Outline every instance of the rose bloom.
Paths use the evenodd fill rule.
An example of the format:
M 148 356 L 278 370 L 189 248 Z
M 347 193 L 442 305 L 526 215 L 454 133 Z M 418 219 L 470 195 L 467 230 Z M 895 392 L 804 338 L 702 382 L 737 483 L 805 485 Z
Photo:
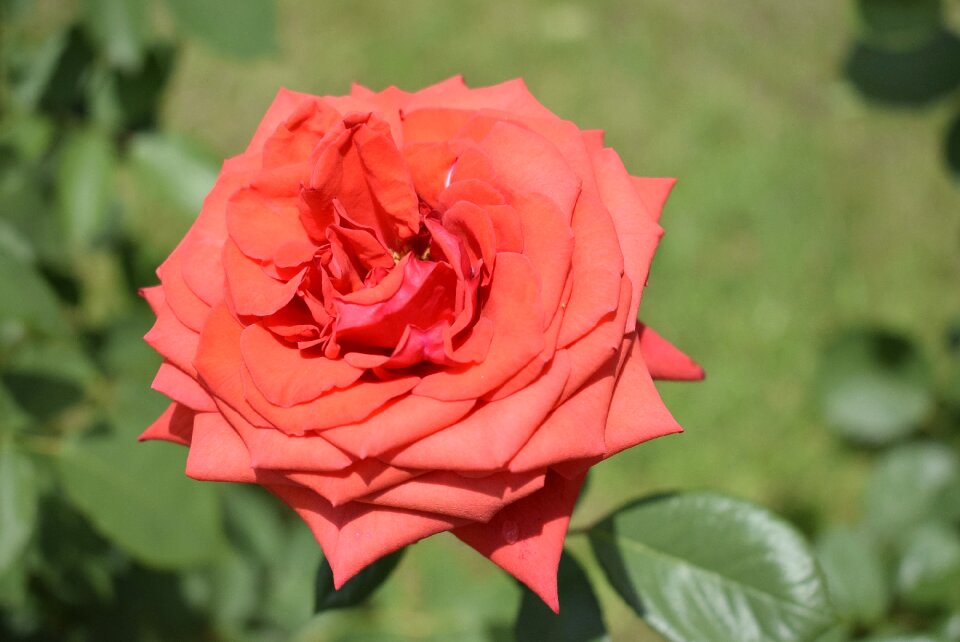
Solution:
M 674 180 L 630 177 L 599 131 L 583 131 L 542 107 L 519 80 L 472 90 L 458 76 L 418 92 L 353 88 L 348 97 L 319 97 L 281 89 L 243 153 L 226 161 L 191 230 L 157 271 L 161 284 L 142 291 L 158 318 L 145 339 L 165 358 L 152 386 L 174 402 L 141 436 L 189 445 L 186 472 L 193 479 L 261 484 L 305 519 L 326 555 L 338 587 L 377 558 L 433 534 L 447 530 L 513 575 L 558 610 L 556 574 L 570 515 L 589 467 L 627 447 L 681 430 L 661 401 L 651 379 L 701 379 L 702 371 L 694 362 L 636 319 L 641 296 L 662 230 L 656 221 Z

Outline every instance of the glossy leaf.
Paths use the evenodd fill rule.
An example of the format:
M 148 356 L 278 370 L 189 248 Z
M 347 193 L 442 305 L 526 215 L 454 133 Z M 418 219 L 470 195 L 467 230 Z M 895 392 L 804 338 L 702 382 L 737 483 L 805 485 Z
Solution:
M 897 586 L 899 594 L 911 604 L 921 607 L 942 605 L 948 606 L 960 598 L 960 537 L 955 528 L 936 523 L 921 525 L 911 531 L 905 542 L 897 572 Z
M 561 642 L 592 642 L 609 640 L 598 601 L 586 574 L 577 561 L 565 551 L 560 561 L 558 576 L 558 585 L 560 604 L 560 614 L 555 614 L 544 603 L 542 599 L 524 587 L 522 599 L 514 630 L 516 642 L 539 642 L 546 640 Z
M 960 482 L 960 459 L 951 449 L 937 443 L 920 442 L 903 445 L 885 454 L 875 466 L 868 481 L 865 500 L 865 516 L 867 525 L 885 541 L 898 542 L 916 525 L 929 520 L 947 520 L 958 517 L 944 510 L 949 504 L 945 501 L 955 493 Z
M 881 46 L 897 48 L 909 48 L 921 45 L 936 36 L 943 24 L 943 13 L 942 0 L 857 0 L 856 4 L 857 12 L 864 38 Z
M 592 548 L 612 585 L 630 606 L 667 639 L 676 642 L 695 640 L 703 642 L 807 641 L 827 628 L 833 621 L 823 581 L 807 543 L 790 525 L 763 509 L 747 502 L 708 492 L 690 492 L 642 500 L 622 508 L 592 528 L 589 535 Z
M 244 58 L 249 58 L 271 53 L 276 49 L 276 8 L 274 0 L 238 0 L 230 4 L 228 11 L 219 0 L 166 0 L 180 28 L 197 37 L 206 44 L 226 54 Z
M 76 507 L 85 514 L 99 531 L 144 563 L 160 568 L 184 568 L 210 560 L 217 551 L 223 537 L 216 491 L 212 485 L 193 481 L 183 474 L 185 450 L 172 445 L 156 443 L 137 444 L 130 436 L 87 437 L 65 445 L 59 463 L 65 491 Z
M 854 625 L 869 625 L 881 620 L 886 613 L 890 600 L 890 589 L 886 571 L 880 551 L 871 538 L 863 532 L 843 527 L 835 527 L 822 535 L 816 543 L 815 552 L 826 581 L 830 601 L 840 618 Z
M 109 63 L 116 67 L 126 69 L 137 69 L 142 61 L 144 45 L 148 32 L 150 3 L 145 0 L 84 0 L 81 6 L 87 30 L 96 40 L 100 50 L 104 52 Z
M 388 578 L 402 558 L 406 548 L 401 548 L 366 567 L 337 590 L 334 589 L 332 569 L 326 559 L 322 561 L 316 575 L 315 588 L 315 612 L 354 606 L 363 602 L 379 588 Z
M 885 444 L 909 434 L 932 412 L 934 401 L 927 365 L 911 342 L 901 336 L 878 330 L 850 332 L 827 345 L 821 371 L 820 379 L 825 420 L 843 436 L 858 442 L 873 445 Z
M 33 463 L 28 456 L 15 450 L 9 445 L 0 444 L 0 575 L 4 574 L 22 553 L 29 541 L 34 529 L 37 517 L 38 490 L 37 479 Z
M 83 250 L 91 246 L 98 237 L 105 233 L 114 191 L 113 180 L 115 157 L 112 141 L 103 133 L 92 128 L 75 131 L 69 135 L 61 151 L 57 181 L 59 208 L 66 241 L 75 250 Z

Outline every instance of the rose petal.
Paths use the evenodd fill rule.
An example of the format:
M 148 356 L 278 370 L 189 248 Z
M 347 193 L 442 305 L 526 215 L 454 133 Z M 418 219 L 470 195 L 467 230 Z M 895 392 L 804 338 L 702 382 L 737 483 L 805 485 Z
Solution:
M 289 243 L 311 243 L 300 221 L 297 203 L 300 197 L 287 199 L 269 198 L 253 188 L 245 188 L 236 192 L 226 204 L 226 219 L 230 237 L 242 253 L 250 258 L 263 261 L 272 260 L 280 248 Z
M 569 398 L 553 410 L 509 464 L 509 470 L 516 472 L 542 469 L 561 462 L 599 456 L 606 452 L 605 433 L 606 418 L 614 388 L 617 361 L 615 354 L 602 369 L 598 371 Z
M 639 347 L 653 379 L 684 381 L 692 381 L 701 380 L 706 376 L 703 368 L 648 326 L 639 323 L 638 329 Z
M 197 351 L 199 342 L 199 334 L 181 323 L 169 306 L 164 303 L 156 310 L 157 318 L 155 323 L 144 337 L 144 340 L 169 362 L 192 377 L 196 377 L 196 372 L 192 363 Z
M 243 315 L 267 316 L 276 312 L 292 299 L 300 285 L 306 270 L 302 270 L 293 278 L 286 282 L 279 281 L 266 274 L 261 266 L 243 254 L 231 240 L 224 245 L 223 259 L 227 286 L 231 295 L 231 300 L 237 313 Z
M 257 481 L 254 471 L 251 467 L 248 453 L 244 444 L 232 426 L 218 413 L 197 413 L 194 423 L 193 434 L 186 464 L 186 474 L 191 478 L 203 481 L 219 481 L 253 483 Z
M 505 508 L 486 524 L 473 524 L 453 529 L 456 536 L 525 584 L 555 612 L 559 611 L 557 588 L 557 571 L 570 516 L 586 475 L 570 480 L 548 470 L 544 488 L 528 497 Z
M 288 434 L 299 435 L 309 431 L 316 431 L 354 423 L 361 421 L 394 398 L 412 390 L 421 379 L 414 375 L 402 377 L 387 381 L 362 381 L 342 390 L 334 390 L 308 402 L 288 407 L 282 407 L 271 404 L 259 391 L 246 367 L 241 367 L 241 376 L 245 398 L 257 412 L 278 429 Z
M 240 338 L 240 348 L 244 363 L 255 385 L 269 403 L 282 407 L 289 407 L 307 402 L 334 388 L 344 388 L 356 382 L 364 372 L 341 360 L 331 360 L 319 355 L 311 356 L 279 340 L 271 333 L 259 325 L 255 324 L 245 327 Z
M 543 313 L 539 300 L 539 293 L 533 268 L 527 258 L 517 253 L 498 253 L 488 300 L 481 314 L 493 322 L 494 332 L 487 357 L 482 363 L 465 367 L 453 368 L 427 375 L 414 391 L 415 394 L 442 400 L 476 399 L 503 383 L 543 350 Z M 525 305 L 517 306 L 517 301 L 523 301 Z
M 613 150 L 607 149 L 597 153 L 593 159 L 597 169 L 597 180 L 601 195 L 611 214 L 624 256 L 624 270 L 634 284 L 630 307 L 631 312 L 626 331 L 635 329 L 635 319 L 653 256 L 663 232 L 643 200 L 636 191 L 618 155 Z M 664 200 L 669 191 L 663 193 Z
M 309 526 L 320 544 L 334 575 L 334 584 L 337 589 L 366 566 L 394 551 L 428 536 L 462 525 L 466 520 L 438 517 L 412 511 L 376 507 L 352 502 L 337 508 L 310 490 L 293 486 L 269 485 L 269 489 L 294 509 Z
M 631 177 L 631 175 L 630 179 L 636 191 L 645 205 L 647 211 L 656 223 L 660 219 L 665 203 L 676 183 L 676 178 Z
M 138 441 L 156 440 L 167 441 L 186 446 L 190 445 L 193 428 L 193 423 L 196 412 L 181 404 L 174 402 L 139 436 Z
M 486 152 L 497 172 L 497 177 L 514 191 L 535 192 L 554 200 L 562 212 L 573 212 L 580 191 L 581 181 L 554 146 L 543 137 L 517 125 L 501 122 L 494 126 L 480 144 L 481 149 Z
M 290 472 L 285 475 L 288 479 L 314 491 L 329 501 L 335 507 L 406 482 L 422 474 L 422 471 L 414 471 L 393 467 L 376 460 L 367 459 L 357 462 L 342 470 L 322 473 L 314 472 Z
M 607 420 L 605 439 L 607 446 L 607 458 L 625 449 L 654 438 L 683 431 L 665 406 L 655 388 L 651 377 L 642 356 L 638 341 L 634 336 L 621 373 L 618 377 Z
M 324 472 L 339 471 L 353 464 L 353 460 L 345 453 L 328 442 L 320 435 L 291 436 L 272 428 L 259 428 L 249 423 L 245 418 L 225 404 L 220 404 L 220 411 L 235 429 L 244 442 L 249 453 L 251 465 L 258 470 L 300 470 L 306 472 Z
M 465 477 L 455 472 L 434 471 L 393 486 L 386 490 L 368 495 L 359 501 L 376 505 L 413 510 L 482 522 L 487 522 L 502 508 L 539 490 L 544 486 L 545 472 L 516 474 L 512 473 L 496 473 L 481 477 Z
M 164 362 L 160 367 L 151 385 L 152 389 L 193 410 L 203 412 L 212 412 L 216 410 L 216 406 L 209 394 L 194 378 L 168 362 Z
M 323 437 L 344 451 L 358 458 L 377 457 L 397 448 L 407 445 L 455 423 L 467 414 L 476 404 L 476 400 L 442 401 L 425 397 L 405 396 L 391 402 L 379 411 L 361 422 L 324 431 Z
M 240 370 L 242 366 L 242 357 L 240 349 L 240 338 L 243 327 L 231 314 L 225 304 L 220 304 L 212 310 L 200 336 L 200 340 L 194 365 L 200 378 L 211 392 L 219 401 L 224 402 L 241 414 L 246 420 L 255 425 L 262 426 L 269 425 L 247 402 L 244 396 Z
M 535 383 L 506 398 L 480 406 L 472 414 L 449 427 L 424 438 L 385 458 L 397 466 L 428 470 L 487 471 L 502 469 L 526 442 L 553 408 L 569 374 L 569 360 L 564 353 L 558 353 L 547 371 Z

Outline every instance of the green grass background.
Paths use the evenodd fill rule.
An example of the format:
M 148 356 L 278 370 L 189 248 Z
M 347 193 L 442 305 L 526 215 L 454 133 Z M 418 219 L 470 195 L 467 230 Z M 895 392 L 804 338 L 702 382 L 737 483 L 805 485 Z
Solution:
M 819 419 L 816 402 L 817 361 L 824 339 L 848 325 L 879 324 L 915 334 L 933 354 L 948 321 L 958 315 L 958 191 L 941 166 L 939 150 L 949 108 L 891 112 L 867 105 L 841 77 L 840 69 L 854 29 L 848 4 L 839 0 L 774 1 L 672 0 L 564 2 L 282 0 L 278 51 L 271 57 L 253 62 L 228 59 L 192 43 L 178 66 L 163 117 L 168 128 L 189 133 L 223 156 L 240 152 L 279 86 L 320 94 L 343 94 L 354 80 L 378 90 L 392 83 L 411 91 L 460 72 L 474 86 L 521 76 L 546 107 L 586 128 L 602 128 L 632 173 L 680 179 L 662 220 L 666 230 L 640 316 L 699 360 L 709 373 L 704 384 L 664 384 L 660 390 L 687 433 L 643 445 L 597 467 L 573 524 L 583 525 L 629 499 L 649 491 L 710 487 L 757 500 L 810 526 L 823 520 L 855 520 L 866 459 L 839 446 Z M 509 622 L 518 590 L 504 575 L 446 535 L 420 543 L 376 600 L 380 613 L 415 636 L 446 634 L 457 640 L 479 614 L 492 613 Z M 606 589 L 601 596 L 615 640 L 646 640 L 642 624 Z M 571 545 L 583 560 L 588 548 L 574 535 Z

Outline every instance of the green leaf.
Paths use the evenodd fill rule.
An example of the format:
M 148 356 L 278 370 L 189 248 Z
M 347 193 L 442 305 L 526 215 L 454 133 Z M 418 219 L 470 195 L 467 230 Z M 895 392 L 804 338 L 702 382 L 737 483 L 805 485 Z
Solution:
M 194 143 L 184 138 L 156 133 L 144 133 L 134 137 L 130 144 L 130 158 L 137 178 L 138 188 L 145 190 L 155 198 L 159 198 L 174 206 L 183 216 L 183 223 L 189 225 L 200 210 L 203 200 L 212 188 L 217 176 L 217 167 L 211 155 L 205 153 Z M 151 225 L 155 225 L 154 221 L 147 221 Z
M 323 560 L 316 574 L 315 589 L 315 611 L 321 611 L 355 606 L 363 602 L 379 588 L 387 579 L 396 567 L 403 556 L 406 548 L 402 548 L 369 565 L 349 580 L 338 590 L 334 588 L 332 570 L 327 560 Z
M 268 569 L 268 579 L 265 597 L 264 614 L 267 620 L 284 629 L 293 629 L 309 621 L 314 612 L 314 589 L 317 566 L 322 562 L 322 553 L 317 541 L 305 524 L 297 520 L 290 523 L 280 542 L 280 550 L 274 554 Z
M 960 594 L 960 537 L 955 529 L 938 523 L 923 524 L 912 530 L 905 543 L 897 571 L 897 587 L 900 594 L 909 603 L 919 607 L 948 606 L 956 601 Z
M 36 474 L 31 459 L 8 445 L 0 444 L 0 575 L 4 574 L 17 559 L 28 543 L 34 530 L 37 514 L 38 491 Z
M 863 37 L 867 40 L 884 47 L 901 48 L 910 48 L 925 44 L 937 35 L 943 24 L 943 9 L 941 0 L 856 0 L 857 12 Z
M 18 432 L 24 428 L 29 422 L 29 418 L 6 387 L 0 381 L 0 439 L 4 435 Z
M 885 454 L 876 464 L 867 483 L 865 502 L 865 520 L 870 529 L 885 541 L 898 543 L 917 524 L 930 520 L 948 520 L 957 516 L 943 510 L 948 499 L 960 483 L 960 459 L 951 449 L 936 443 L 919 442 L 903 445 Z
M 560 604 L 560 614 L 554 614 L 536 594 L 524 587 L 522 599 L 514 630 L 516 642 L 540 642 L 546 640 L 561 642 L 592 642 L 609 640 L 596 596 L 584 571 L 573 557 L 565 551 L 560 561 L 558 576 L 558 585 Z
M 224 487 L 222 493 L 225 509 L 227 534 L 232 542 L 247 555 L 266 563 L 274 562 L 289 549 L 284 524 L 278 511 L 278 502 L 261 487 L 244 485 L 230 485 Z M 308 540 L 310 547 L 316 551 L 316 564 L 320 561 L 319 547 L 312 535 Z M 308 578 L 313 579 L 312 567 Z
M 40 110 L 57 115 L 83 113 L 86 83 L 95 58 L 94 49 L 83 31 L 75 26 L 66 30 L 58 32 L 46 40 L 32 58 L 31 62 L 13 88 L 13 97 L 24 111 Z
M 113 182 L 115 167 L 115 155 L 112 141 L 103 132 L 90 128 L 74 131 L 69 134 L 61 152 L 57 184 L 59 207 L 66 240 L 72 249 L 81 251 L 91 246 L 106 230 L 114 191 Z
M 149 28 L 149 3 L 145 0 L 84 0 L 81 5 L 85 27 L 96 41 L 100 49 L 105 52 L 107 61 L 113 66 L 124 69 L 138 69 L 142 61 L 144 44 Z
M 597 524 L 589 532 L 591 546 L 612 585 L 630 606 L 667 639 L 677 642 L 695 640 L 699 642 L 806 641 L 834 623 L 824 585 L 809 547 L 795 529 L 768 511 L 744 501 L 709 492 L 692 492 L 651 498 L 628 505 Z
M 94 525 L 100 532 L 146 564 L 162 568 L 180 568 L 193 566 L 209 560 L 217 553 L 223 537 L 217 496 L 213 485 L 192 481 L 183 474 L 185 450 L 172 445 L 156 443 L 138 444 L 130 438 L 113 435 L 106 437 L 87 437 L 65 445 L 59 463 L 64 488 L 71 501 Z
M 824 574 L 831 603 L 841 618 L 854 625 L 869 625 L 880 621 L 884 616 L 890 602 L 890 588 L 881 554 L 873 540 L 863 532 L 843 527 L 835 527 L 822 535 L 818 540 L 815 548 L 818 561 Z
M 906 339 L 894 334 L 878 330 L 849 332 L 828 345 L 821 371 L 821 381 L 825 420 L 843 436 L 855 441 L 871 445 L 885 444 L 905 436 L 917 428 L 930 414 L 935 404 L 927 365 L 913 345 Z
M 945 139 L 944 148 L 944 158 L 948 169 L 957 183 L 960 184 L 960 114 L 958 114 L 949 126 Z
M 844 66 L 844 74 L 867 99 L 895 106 L 914 107 L 926 105 L 948 95 L 960 86 L 960 38 L 948 31 L 941 31 L 929 42 L 917 48 L 902 50 L 890 50 L 868 43 L 858 42 L 852 47 Z
M 56 296 L 43 277 L 31 266 L 4 253 L 0 253 L 0 356 L 4 353 L 3 345 L 15 343 L 16 337 L 22 337 L 33 331 L 52 336 L 62 335 L 70 332 L 59 306 Z
M 859 639 L 858 642 L 945 642 L 942 638 L 933 635 L 919 634 L 906 634 L 904 635 L 896 635 L 872 637 Z
M 226 54 L 242 58 L 250 58 L 274 52 L 276 48 L 276 8 L 274 0 L 237 0 L 228 6 L 216 0 L 167 0 L 168 5 L 179 25 L 187 32 L 197 37 L 207 44 Z

